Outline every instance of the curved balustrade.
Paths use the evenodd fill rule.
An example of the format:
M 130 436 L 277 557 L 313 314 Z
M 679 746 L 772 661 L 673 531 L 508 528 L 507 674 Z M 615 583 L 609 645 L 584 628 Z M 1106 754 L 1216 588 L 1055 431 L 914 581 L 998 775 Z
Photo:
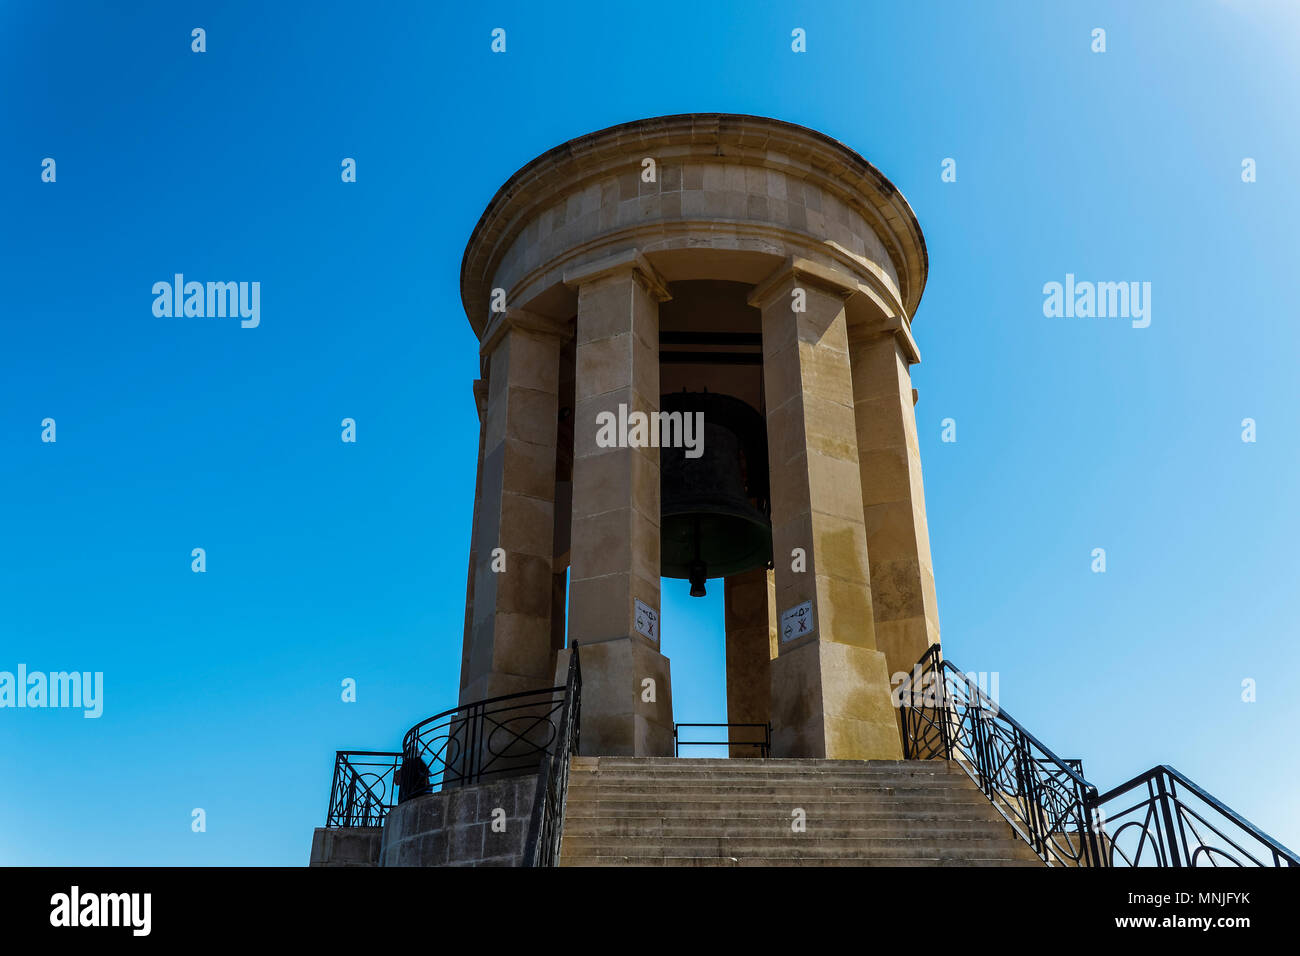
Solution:
M 576 751 L 578 702 L 580 679 L 575 648 L 566 686 L 523 692 L 470 703 L 429 717 L 406 732 L 401 752 L 337 751 L 326 828 L 382 826 L 390 809 L 399 803 L 452 786 L 468 785 L 505 776 L 540 772 L 539 798 L 543 793 L 552 812 L 533 822 L 534 829 L 544 823 L 547 835 L 559 833 L 562 823 L 554 813 L 562 814 L 569 756 Z M 535 856 L 542 861 L 558 856 L 558 842 L 553 849 Z M 549 757 L 558 760 L 561 753 L 564 757 L 562 769 Z
M 411 728 L 404 737 L 402 751 L 402 770 L 399 802 L 449 786 L 474 784 L 490 778 L 537 771 L 544 757 L 553 750 L 561 725 L 565 687 L 561 686 L 497 697 L 471 703 L 434 715 Z

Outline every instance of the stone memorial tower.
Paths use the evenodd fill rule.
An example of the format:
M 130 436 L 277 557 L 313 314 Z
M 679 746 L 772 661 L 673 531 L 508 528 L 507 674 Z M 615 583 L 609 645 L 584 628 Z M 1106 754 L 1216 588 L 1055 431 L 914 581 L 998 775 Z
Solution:
M 886 760 L 902 756 L 889 675 L 908 671 L 939 634 L 909 367 L 920 359 L 910 326 L 927 277 L 927 252 L 916 217 L 896 188 L 862 156 L 825 135 L 785 122 L 745 115 L 689 114 L 633 122 L 571 140 L 525 165 L 497 193 L 473 230 L 461 268 L 462 302 L 480 343 L 481 377 L 474 389 L 481 423 L 460 689 L 462 703 L 563 682 L 570 646 L 581 645 L 583 755 L 664 756 L 674 752 L 670 661 L 660 652 L 660 576 L 691 578 L 694 593 L 721 577 L 725 594 L 729 720 L 772 724 L 772 756 Z
M 522 167 L 497 193 L 473 230 L 461 267 L 462 300 L 480 345 L 478 462 L 459 703 L 410 727 L 398 751 L 336 750 L 327 822 L 313 833 L 312 866 L 941 865 L 1032 866 L 1205 865 L 1205 860 L 1300 866 L 1300 858 L 1166 765 L 1104 790 L 1028 733 L 941 654 L 910 369 L 920 359 L 911 329 L 929 265 L 919 224 L 897 189 L 857 153 L 820 133 L 776 120 L 732 114 L 690 114 L 632 122 L 568 141 Z M 693 596 L 720 582 L 724 598 L 729 730 L 764 729 L 762 760 L 677 759 L 670 663 L 660 647 L 660 578 L 688 579 Z M 730 756 L 754 756 L 743 734 L 731 734 Z

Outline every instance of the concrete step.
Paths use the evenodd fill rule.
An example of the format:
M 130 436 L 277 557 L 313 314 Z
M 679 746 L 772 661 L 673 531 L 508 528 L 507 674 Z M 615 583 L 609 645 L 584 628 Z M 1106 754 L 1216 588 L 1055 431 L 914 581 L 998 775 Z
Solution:
M 837 788 L 694 788 L 675 790 L 640 790 L 629 787 L 609 790 L 569 790 L 569 801 L 605 805 L 621 804 L 670 807 L 686 807 L 708 802 L 748 808 L 803 806 L 835 807 L 840 806 L 858 806 L 873 811 L 892 808 L 911 809 L 929 805 L 940 806 L 984 805 L 990 803 L 984 795 L 973 789 L 884 788 L 880 789 Z
M 845 797 L 894 796 L 924 796 L 942 800 L 947 792 L 960 793 L 980 792 L 959 783 L 946 780 L 942 783 L 929 784 L 923 783 L 869 787 L 858 784 L 832 783 L 821 784 L 809 783 L 798 786 L 786 783 L 669 783 L 662 780 L 620 780 L 616 783 L 603 783 L 598 786 L 575 786 L 569 782 L 569 793 L 581 798 L 589 795 L 604 800 L 627 796 L 654 796 L 669 800 L 674 797 L 707 794 L 720 797 L 736 796 L 794 797 L 838 796 Z
M 775 778 L 784 776 L 817 778 L 832 776 L 849 776 L 873 779 L 880 777 L 923 776 L 967 776 L 963 770 L 952 768 L 941 762 L 919 762 L 914 765 L 898 765 L 842 764 L 817 767 L 793 767 L 769 768 L 760 764 L 754 764 L 747 767 L 670 767 L 666 766 L 626 767 L 571 768 L 571 774 L 576 778 L 591 776 L 633 775 L 639 777 L 672 776 L 695 777 L 750 777 Z
M 938 760 L 885 761 L 745 759 L 611 758 L 595 758 L 596 762 L 591 762 L 589 758 L 572 758 L 584 762 L 571 764 L 571 772 L 578 773 L 597 771 L 650 773 L 659 772 L 708 773 L 712 772 L 773 774 L 778 773 L 818 773 L 833 772 L 888 773 L 919 772 L 930 773 L 949 772 L 964 773 L 958 762 Z
M 633 837 L 643 833 L 659 836 L 755 832 L 796 834 L 791 830 L 792 816 L 738 817 L 641 816 L 613 816 L 578 814 L 566 820 L 564 832 L 579 835 L 598 833 L 612 833 L 622 837 Z M 1006 835 L 1008 824 L 997 816 L 968 815 L 936 816 L 843 817 L 810 815 L 807 819 L 808 832 L 854 835 L 888 835 L 900 831 L 908 835 L 942 831 L 978 833 L 989 827 L 994 835 Z
M 949 796 L 913 795 L 841 795 L 835 798 L 806 793 L 779 799 L 767 794 L 750 795 L 730 794 L 723 797 L 707 793 L 680 794 L 668 799 L 648 794 L 625 794 L 592 798 L 570 795 L 567 812 L 580 813 L 586 807 L 611 815 L 629 812 L 696 815 L 728 815 L 730 811 L 750 813 L 770 813 L 777 809 L 786 815 L 795 807 L 804 809 L 806 813 L 824 816 L 851 813 L 855 810 L 871 813 L 972 812 L 972 808 L 992 807 L 984 796 L 976 791 L 973 795 L 960 793 Z
M 633 767 L 638 770 L 653 767 L 736 767 L 743 769 L 758 767 L 765 770 L 779 770 L 783 769 L 804 770 L 814 767 L 891 767 L 958 767 L 957 761 L 943 760 L 826 760 L 798 757 L 573 757 L 572 767 L 576 770 L 585 770 L 591 767 Z
M 960 768 L 947 761 L 865 761 L 682 759 L 662 758 L 574 758 L 571 768 L 561 859 L 566 865 L 1043 865 Z M 804 810 L 807 830 L 799 834 L 790 829 L 794 807 Z
M 963 861 L 970 865 L 1011 862 L 1043 866 L 1042 862 L 1035 857 L 1018 854 L 993 846 L 979 850 L 950 849 L 946 847 L 916 847 L 909 850 L 882 848 L 876 852 L 840 847 L 800 850 L 785 848 L 734 846 L 715 853 L 696 853 L 671 850 L 661 853 L 657 847 L 622 847 L 607 845 L 584 851 L 562 851 L 562 858 L 570 865 L 593 865 L 590 861 L 621 857 L 651 861 L 658 859 L 697 860 L 762 860 L 771 863 L 782 860 L 807 865 L 823 865 L 827 862 L 851 860 L 863 864 L 879 860 L 910 860 L 927 861 L 940 860 Z
M 790 818 L 781 818 L 758 821 L 664 819 L 639 817 L 612 819 L 593 817 L 578 817 L 565 820 L 564 834 L 573 838 L 599 836 L 631 840 L 649 837 L 666 840 L 695 835 L 728 838 L 804 836 L 792 832 Z M 809 819 L 807 834 L 840 838 L 876 837 L 941 840 L 974 837 L 1002 839 L 1013 835 L 1005 822 L 982 819 L 956 820 L 922 820 L 905 818 L 846 819 Z
M 970 787 L 971 782 L 963 776 L 948 774 L 889 774 L 869 775 L 849 774 L 793 775 L 654 774 L 614 773 L 571 775 L 569 784 L 570 788 L 662 787 L 669 788 L 698 787 L 783 787 L 787 788 L 836 786 L 870 789 L 892 788 L 963 789 Z
M 667 867 L 679 866 L 702 867 L 798 867 L 806 866 L 861 867 L 1043 867 L 1042 862 L 1036 858 L 1032 861 L 1012 858 L 960 859 L 939 857 L 927 858 L 850 858 L 809 860 L 796 858 L 743 858 L 671 857 L 596 856 L 574 859 L 562 854 L 560 865 L 566 867 L 596 866 L 623 867 Z
M 570 802 L 565 821 L 593 820 L 608 821 L 629 819 L 680 822 L 684 825 L 697 825 L 703 821 L 720 821 L 739 823 L 777 820 L 789 824 L 792 816 L 785 806 L 758 805 L 721 802 L 711 805 L 704 802 L 662 804 L 663 803 L 624 801 L 619 804 Z M 1000 815 L 987 813 L 985 808 L 973 803 L 930 802 L 912 801 L 905 803 L 866 803 L 847 801 L 826 805 L 810 802 L 802 808 L 809 819 L 833 820 L 843 824 L 882 822 L 897 820 L 935 821 L 986 820 L 1001 819 Z
M 697 758 L 644 758 L 603 757 L 599 758 L 574 758 L 577 762 L 570 765 L 574 772 L 596 769 L 648 771 L 655 770 L 761 772 L 765 773 L 789 771 L 798 772 L 833 770 L 851 770 L 895 772 L 919 769 L 931 772 L 942 769 L 959 770 L 961 765 L 955 761 L 935 760 L 902 760 L 898 761 L 872 760 L 867 761 L 740 758 L 701 759 Z
M 919 834 L 899 833 L 872 835 L 807 832 L 796 836 L 768 833 L 732 834 L 702 834 L 692 837 L 681 835 L 623 835 L 607 833 L 566 835 L 566 852 L 584 854 L 649 852 L 658 854 L 692 856 L 745 855 L 797 856 L 838 854 L 872 856 L 884 854 L 894 856 L 966 854 L 1026 857 L 1034 855 L 1027 844 L 1022 850 L 1010 848 L 1011 833 L 1005 829 L 1000 833 L 939 833 Z
M 1022 858 L 1034 855 L 1026 843 L 1022 852 L 1009 841 L 1010 833 L 995 837 L 962 836 L 939 840 L 912 838 L 893 838 L 820 836 L 804 834 L 769 837 L 722 838 L 713 836 L 618 839 L 609 835 L 565 837 L 565 852 L 578 855 L 703 856 L 754 856 L 792 858 L 827 858 L 847 855 L 864 857 L 885 856 L 896 858 L 949 856 L 955 858 L 999 857 Z

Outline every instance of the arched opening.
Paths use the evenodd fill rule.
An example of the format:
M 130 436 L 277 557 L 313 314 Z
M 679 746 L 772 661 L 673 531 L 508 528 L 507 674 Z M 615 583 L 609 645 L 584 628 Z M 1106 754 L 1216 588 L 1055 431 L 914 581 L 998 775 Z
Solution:
M 666 432 L 661 439 L 661 538 L 662 652 L 674 660 L 674 703 L 678 751 L 683 756 L 765 756 L 770 697 L 768 663 L 775 650 L 769 627 L 768 573 L 772 554 L 762 347 L 761 313 L 747 303 L 750 284 L 723 280 L 684 280 L 669 284 L 672 298 L 660 305 L 660 408 L 682 432 Z

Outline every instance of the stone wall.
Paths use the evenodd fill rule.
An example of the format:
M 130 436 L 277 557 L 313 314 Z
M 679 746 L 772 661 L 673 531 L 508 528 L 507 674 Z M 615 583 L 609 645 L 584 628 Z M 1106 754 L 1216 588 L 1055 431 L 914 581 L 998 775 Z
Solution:
M 371 867 L 379 865 L 382 831 L 380 827 L 346 827 L 342 828 L 316 828 L 313 835 L 311 855 L 309 865 L 313 867 Z
M 533 774 L 448 790 L 413 799 L 392 809 L 385 824 L 378 863 L 384 866 L 521 866 L 537 783 L 537 775 Z M 504 821 L 504 831 L 493 830 L 494 815 Z M 504 814 L 493 814 L 499 808 Z
M 871 221 L 865 217 L 863 200 L 840 187 L 838 194 L 830 177 L 818 182 L 817 171 L 780 153 L 719 157 L 678 155 L 661 147 L 655 182 L 643 181 L 640 153 L 627 155 L 624 164 L 588 181 L 576 178 L 554 190 L 560 195 L 529 222 L 503 257 L 493 282 L 504 289 L 520 285 L 551 260 L 563 261 L 572 249 L 622 230 L 634 230 L 648 223 L 718 222 L 763 224 L 775 235 L 810 236 L 833 243 L 863 269 L 873 269 L 899 295 L 899 275 Z M 808 254 L 809 249 L 781 247 L 780 252 Z M 697 145 L 694 150 L 712 152 L 716 147 Z M 650 244 L 641 241 L 639 248 L 650 250 Z M 779 239 L 768 238 L 774 249 Z M 672 241 L 659 236 L 660 244 Z

